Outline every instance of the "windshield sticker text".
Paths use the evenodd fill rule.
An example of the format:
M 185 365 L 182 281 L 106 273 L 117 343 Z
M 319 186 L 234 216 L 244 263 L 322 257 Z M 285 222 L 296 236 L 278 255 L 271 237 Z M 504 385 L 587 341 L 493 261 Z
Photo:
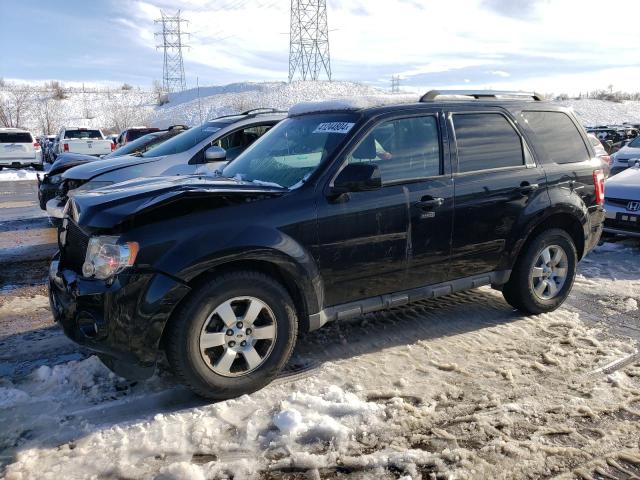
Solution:
M 341 122 L 329 122 L 319 124 L 313 132 L 314 134 L 321 133 L 330 133 L 347 134 L 351 130 L 355 123 Z

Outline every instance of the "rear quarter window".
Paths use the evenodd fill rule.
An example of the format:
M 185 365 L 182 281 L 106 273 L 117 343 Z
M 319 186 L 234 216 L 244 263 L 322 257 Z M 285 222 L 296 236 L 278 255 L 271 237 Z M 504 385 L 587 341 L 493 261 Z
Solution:
M 30 133 L 26 132 L 0 132 L 0 143 L 32 143 L 33 139 Z
M 591 155 L 576 125 L 568 115 L 562 112 L 540 111 L 523 111 L 522 116 L 525 122 L 534 133 L 536 143 L 542 145 L 548 160 L 560 164 L 581 162 L 590 159 Z

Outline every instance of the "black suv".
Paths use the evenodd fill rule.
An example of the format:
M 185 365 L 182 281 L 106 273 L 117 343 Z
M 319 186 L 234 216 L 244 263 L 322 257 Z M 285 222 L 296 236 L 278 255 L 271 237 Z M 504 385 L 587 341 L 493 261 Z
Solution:
M 293 106 L 287 118 L 214 176 L 186 176 L 134 180 L 72 197 L 59 237 L 60 252 L 50 267 L 51 309 L 69 337 L 99 353 L 107 365 L 124 376 L 143 377 L 153 372 L 159 353 L 164 350 L 176 375 L 201 396 L 219 399 L 254 391 L 271 381 L 290 358 L 299 331 L 319 329 L 323 324 L 485 285 L 501 290 L 509 304 L 530 315 L 558 309 L 572 288 L 577 264 L 597 243 L 603 227 L 604 177 L 586 134 L 569 110 L 512 94 L 460 91 L 427 93 L 419 103 L 362 108 L 359 100 Z

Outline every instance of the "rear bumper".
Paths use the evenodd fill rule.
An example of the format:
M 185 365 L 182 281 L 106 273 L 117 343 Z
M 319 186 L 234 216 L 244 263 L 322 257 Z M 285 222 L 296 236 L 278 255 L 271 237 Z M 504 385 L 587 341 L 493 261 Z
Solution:
M 106 358 L 106 364 L 121 376 L 136 379 L 146 378 L 154 373 L 162 332 L 174 308 L 189 290 L 187 286 L 159 273 L 134 273 L 117 275 L 111 284 L 99 280 L 85 279 L 68 270 L 60 270 L 57 255 L 51 263 L 49 274 L 49 296 L 51 308 L 55 321 L 61 324 L 65 333 L 69 338 Z
M 34 155 L 29 157 L 17 158 L 0 158 L 0 166 L 17 166 L 15 167 L 24 166 L 30 166 L 36 164 L 42 164 L 41 157 L 38 160 Z

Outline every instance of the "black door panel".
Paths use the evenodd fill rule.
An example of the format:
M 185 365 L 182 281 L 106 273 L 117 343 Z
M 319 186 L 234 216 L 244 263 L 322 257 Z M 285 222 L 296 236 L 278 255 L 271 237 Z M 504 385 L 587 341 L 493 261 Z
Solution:
M 457 278 L 498 270 L 508 243 L 531 202 L 548 202 L 545 172 L 536 165 L 522 136 L 515 126 L 512 120 L 497 110 L 484 112 L 452 112 L 447 123 L 455 140 L 457 159 L 454 178 L 455 184 L 455 209 L 451 269 L 452 277 Z
M 325 305 L 334 305 L 394 291 L 398 286 L 403 284 L 407 263 L 407 231 L 408 225 L 407 202 L 407 194 L 402 186 L 389 186 L 376 191 L 369 192 L 349 193 L 338 199 L 322 199 L 319 209 L 319 261 L 321 274 L 325 282 Z

